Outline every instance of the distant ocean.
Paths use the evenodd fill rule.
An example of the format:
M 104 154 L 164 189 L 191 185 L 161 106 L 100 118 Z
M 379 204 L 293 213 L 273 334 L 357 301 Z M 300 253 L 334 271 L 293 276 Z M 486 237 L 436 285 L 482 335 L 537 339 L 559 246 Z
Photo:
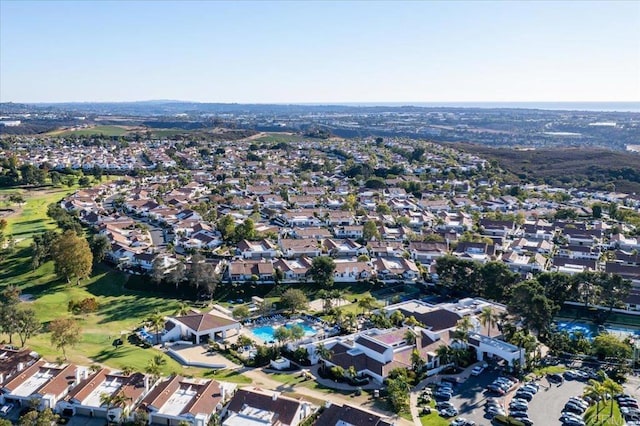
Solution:
M 452 108 L 476 108 L 495 109 L 499 108 L 510 109 L 530 109 L 553 110 L 586 111 L 617 112 L 640 112 L 640 102 L 405 102 L 382 102 L 378 103 L 374 102 L 357 103 L 337 103 L 337 105 L 356 106 L 413 106 L 435 108 L 441 107 Z

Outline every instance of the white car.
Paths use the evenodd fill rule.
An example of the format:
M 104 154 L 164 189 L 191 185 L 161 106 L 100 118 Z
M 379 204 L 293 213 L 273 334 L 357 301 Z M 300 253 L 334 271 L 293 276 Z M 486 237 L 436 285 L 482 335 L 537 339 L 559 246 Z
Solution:
M 5 405 L 0 408 L 0 414 L 1 416 L 5 416 L 13 409 L 14 405 L 11 403 Z
M 474 367 L 471 372 L 471 375 L 475 376 L 479 376 L 484 370 L 486 368 L 481 365 L 477 365 L 479 366 Z

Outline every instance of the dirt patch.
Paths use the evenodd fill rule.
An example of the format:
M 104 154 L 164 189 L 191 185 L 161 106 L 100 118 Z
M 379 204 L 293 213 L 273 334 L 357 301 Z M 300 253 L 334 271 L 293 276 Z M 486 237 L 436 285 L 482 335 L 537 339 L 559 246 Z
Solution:
M 21 294 L 19 297 L 20 301 L 22 302 L 29 303 L 34 301 L 34 296 L 31 294 Z

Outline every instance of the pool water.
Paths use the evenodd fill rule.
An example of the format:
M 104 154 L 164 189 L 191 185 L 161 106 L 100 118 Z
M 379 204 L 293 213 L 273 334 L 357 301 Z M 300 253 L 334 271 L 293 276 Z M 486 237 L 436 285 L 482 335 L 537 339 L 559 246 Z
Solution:
M 258 327 L 252 329 L 251 332 L 255 337 L 265 342 L 270 342 L 274 341 L 274 331 L 281 326 L 266 325 Z M 301 322 L 294 323 L 301 326 L 305 332 L 304 336 L 307 337 L 314 336 L 317 332 L 310 324 L 304 321 L 299 321 Z M 287 328 L 291 328 L 294 324 L 287 324 L 284 326 Z

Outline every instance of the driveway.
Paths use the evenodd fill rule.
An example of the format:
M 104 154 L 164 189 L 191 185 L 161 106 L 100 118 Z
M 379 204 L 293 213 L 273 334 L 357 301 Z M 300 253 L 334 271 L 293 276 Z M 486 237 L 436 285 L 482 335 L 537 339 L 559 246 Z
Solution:
M 486 386 L 495 380 L 500 374 L 494 370 L 489 368 L 478 376 L 470 376 L 466 382 L 460 384 L 455 387 L 455 393 L 451 401 L 459 411 L 459 416 L 475 422 L 477 426 L 486 425 L 490 425 L 492 422 L 484 417 L 484 407 L 486 399 L 494 395 L 485 394 Z

